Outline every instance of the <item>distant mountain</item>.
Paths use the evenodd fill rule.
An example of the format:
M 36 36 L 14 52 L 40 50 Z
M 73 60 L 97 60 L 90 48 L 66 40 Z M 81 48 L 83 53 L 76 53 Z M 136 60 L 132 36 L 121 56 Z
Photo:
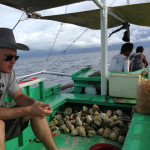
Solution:
M 69 49 L 65 52 L 67 53 L 65 53 L 61 51 L 59 51 L 53 50 L 51 54 L 50 53 L 49 51 L 45 50 L 30 50 L 29 52 L 23 51 L 18 51 L 18 55 L 19 54 L 21 58 L 34 57 L 39 57 L 50 56 L 48 55 L 53 56 L 57 55 L 70 54 L 86 53 L 95 52 L 99 52 L 101 51 L 101 47 L 90 47 L 90 48 L 74 49 Z M 134 48 L 136 48 L 136 47 L 141 45 L 142 46 L 145 48 L 149 48 L 150 47 L 150 43 L 146 41 L 147 42 L 142 42 L 134 43 Z M 109 52 L 111 50 L 120 50 L 121 46 L 121 44 L 112 44 L 114 45 L 109 45 L 108 48 Z

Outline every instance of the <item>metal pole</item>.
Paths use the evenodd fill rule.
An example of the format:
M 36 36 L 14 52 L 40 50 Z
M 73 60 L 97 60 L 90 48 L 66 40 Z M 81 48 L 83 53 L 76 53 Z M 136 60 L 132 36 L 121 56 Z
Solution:
M 103 9 L 103 5 L 100 1 L 96 0 L 93 0 L 94 3 L 101 9 Z
M 108 10 L 108 14 L 112 16 L 118 20 L 124 23 L 126 22 L 121 18 L 115 14 L 110 10 L 108 8 L 107 12 Z M 100 9 L 104 9 L 103 4 L 97 0 L 93 0 L 93 1 Z
M 127 5 L 130 5 L 130 0 L 127 0 Z
M 107 87 L 108 71 L 108 65 L 107 67 L 108 61 L 108 52 L 107 37 L 107 30 L 108 20 L 107 22 L 108 18 L 108 15 L 106 3 L 106 0 L 103 0 L 103 10 L 101 10 L 101 15 L 100 13 L 101 17 L 101 64 L 102 62 L 101 71 L 101 95 L 107 95 Z
M 107 67 L 108 61 L 108 53 L 107 38 L 107 17 L 108 19 L 107 15 L 108 17 L 107 11 L 106 0 L 101 0 L 101 2 L 100 2 L 97 0 L 93 0 L 94 3 L 101 9 L 100 12 L 101 20 L 100 18 L 101 22 L 101 65 L 102 63 L 101 68 L 101 95 L 107 95 L 107 87 L 108 71 L 108 65 Z
M 45 70 L 31 74 L 23 76 L 18 77 L 15 79 L 25 78 L 38 74 L 45 72 L 47 71 Z

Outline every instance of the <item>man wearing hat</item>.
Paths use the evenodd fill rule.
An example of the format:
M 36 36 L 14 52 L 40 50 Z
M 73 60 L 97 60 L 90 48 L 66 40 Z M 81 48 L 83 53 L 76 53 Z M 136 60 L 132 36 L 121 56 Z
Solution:
M 16 43 L 13 32 L 11 29 L 5 28 L 0 28 L 0 150 L 5 150 L 5 141 L 9 140 L 16 137 L 17 136 L 27 127 L 29 119 L 31 122 L 31 126 L 33 130 L 33 131 L 39 140 L 43 143 L 47 150 L 57 150 L 56 146 L 51 135 L 51 133 L 46 119 L 45 116 L 50 115 L 52 112 L 52 108 L 51 110 L 50 104 L 40 102 L 24 94 L 23 94 L 16 81 L 15 77 L 15 73 L 13 69 L 13 67 L 19 57 L 18 55 L 17 57 L 17 49 L 22 50 L 29 50 L 28 46 L 24 45 L 25 44 Z M 6 92 L 8 92 L 16 104 L 16 106 L 11 108 L 3 107 L 4 100 L 5 98 Z

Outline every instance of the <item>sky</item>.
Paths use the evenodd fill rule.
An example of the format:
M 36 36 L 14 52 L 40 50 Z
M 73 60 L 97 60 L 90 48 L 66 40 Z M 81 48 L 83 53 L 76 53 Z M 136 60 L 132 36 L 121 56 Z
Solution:
M 53 46 L 57 34 L 60 28 L 61 24 L 62 23 L 54 21 L 46 20 L 32 19 L 29 19 L 22 21 L 18 24 L 14 30 L 15 38 L 16 36 L 16 41 L 19 43 L 23 43 L 29 46 L 31 50 L 51 50 Z M 70 24 L 66 24 L 64 23 L 61 28 L 61 31 L 56 41 L 53 49 L 57 51 L 61 51 L 66 50 L 67 47 L 73 43 L 86 29 L 86 28 Z M 100 36 L 100 30 L 94 30 L 88 29 L 70 48 L 70 49 L 74 49 L 94 47 L 99 47 L 101 43 Z M 22 11 L 9 7 L 0 4 L 0 27 L 13 28 L 23 13 Z M 132 25 L 130 25 L 131 42 L 135 42 L 150 41 L 150 32 L 148 27 L 143 27 Z M 67 13 L 89 10 L 99 8 L 91 1 L 85 1 L 87 2 L 83 2 L 76 4 L 69 5 L 67 8 Z M 63 6 L 63 7 L 52 9 L 37 12 L 44 16 L 60 14 L 61 14 L 65 13 L 66 7 L 67 6 Z M 124 30 L 112 35 L 108 40 L 108 45 L 118 44 L 122 44 L 123 43 L 122 38 Z M 106 0 L 108 1 L 107 6 L 111 7 L 115 6 L 126 5 L 128 1 L 124 0 Z M 150 2 L 150 0 L 130 0 L 130 4 Z M 112 28 L 108 30 L 108 34 L 115 30 L 117 28 Z M 23 18 L 27 17 L 24 13 Z

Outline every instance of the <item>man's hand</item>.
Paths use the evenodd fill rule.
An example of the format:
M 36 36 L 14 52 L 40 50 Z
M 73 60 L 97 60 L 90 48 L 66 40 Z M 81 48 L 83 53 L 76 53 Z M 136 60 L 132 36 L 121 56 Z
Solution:
M 33 105 L 29 106 L 31 108 L 30 113 L 30 115 L 38 117 L 44 117 L 51 114 L 52 112 L 52 107 L 51 109 L 50 104 L 46 103 L 38 102 L 34 103 Z

